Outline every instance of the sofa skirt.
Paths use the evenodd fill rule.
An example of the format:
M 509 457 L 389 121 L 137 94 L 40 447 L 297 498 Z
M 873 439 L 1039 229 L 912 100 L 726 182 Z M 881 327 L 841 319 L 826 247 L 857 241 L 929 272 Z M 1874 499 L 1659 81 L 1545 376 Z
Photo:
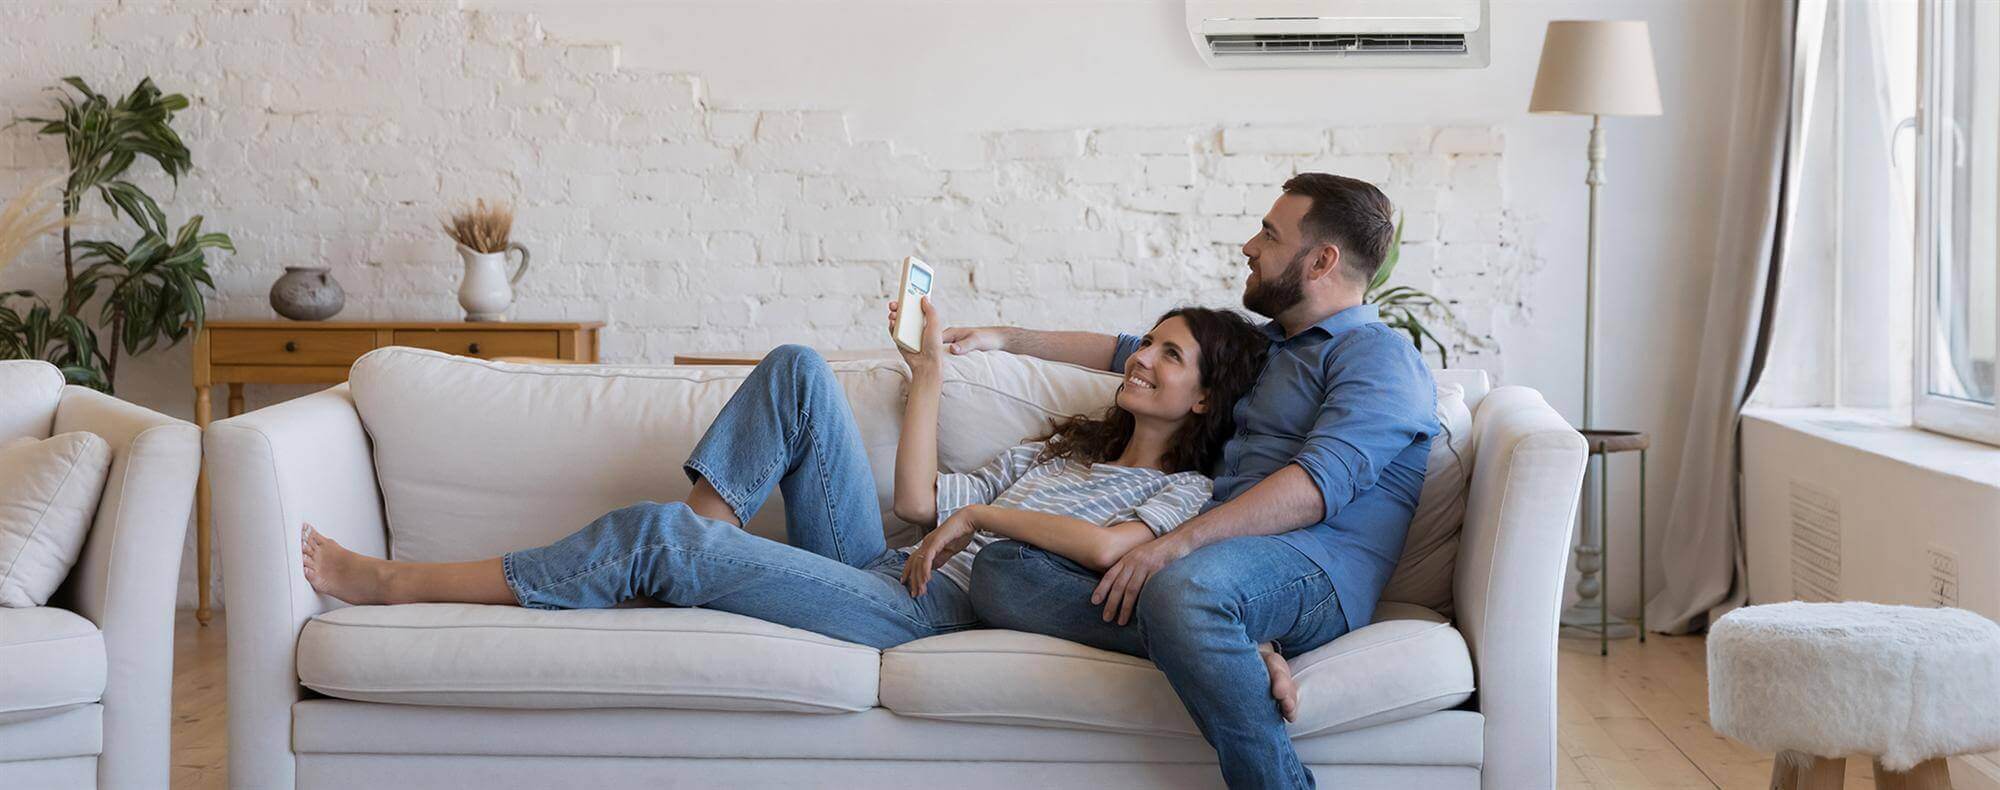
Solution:
M 1017 790 L 1026 787 L 1220 787 L 1213 750 L 1197 738 L 905 718 L 880 707 L 859 713 L 809 714 L 648 709 L 529 710 L 415 706 L 312 698 L 294 705 L 293 739 L 300 788 L 347 788 L 365 786 L 468 786 L 483 790 L 559 786 L 650 787 L 938 787 L 938 770 L 949 770 L 953 787 Z M 1453 710 L 1346 732 L 1314 735 L 1296 742 L 1301 757 L 1328 787 L 1478 788 L 1485 720 L 1478 712 Z

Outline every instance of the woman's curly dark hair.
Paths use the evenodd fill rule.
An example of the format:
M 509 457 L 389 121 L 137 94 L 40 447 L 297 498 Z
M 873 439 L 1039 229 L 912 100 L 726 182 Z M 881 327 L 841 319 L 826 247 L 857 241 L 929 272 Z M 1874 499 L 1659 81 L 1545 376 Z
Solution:
M 1207 391 L 1208 411 L 1192 415 L 1176 434 L 1165 459 L 1168 472 L 1196 471 L 1206 474 L 1218 463 L 1223 445 L 1234 431 L 1233 408 L 1237 400 L 1247 393 L 1261 371 L 1270 344 L 1264 333 L 1235 311 L 1183 306 L 1162 314 L 1155 326 L 1177 316 L 1186 322 L 1198 347 L 1199 385 Z M 1037 464 L 1060 457 L 1093 464 L 1120 457 L 1133 433 L 1135 422 L 1133 415 L 1114 403 L 1098 418 L 1074 415 L 1055 429 L 1036 460 Z

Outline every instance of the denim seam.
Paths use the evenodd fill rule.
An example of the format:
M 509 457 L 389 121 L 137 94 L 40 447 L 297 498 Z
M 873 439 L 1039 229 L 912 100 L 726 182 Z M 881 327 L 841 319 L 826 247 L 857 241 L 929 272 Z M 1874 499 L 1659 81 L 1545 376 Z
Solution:
M 820 432 L 801 427 L 801 433 L 814 465 L 814 475 L 820 488 L 823 524 L 834 525 L 836 516 L 833 510 L 833 492 L 829 483 L 825 447 L 821 440 Z M 845 542 L 838 537 L 837 530 L 828 530 L 837 534 L 830 535 L 835 560 L 853 566 L 853 561 L 847 555 Z M 810 401 L 804 401 L 799 406 L 797 419 L 800 426 L 813 426 Z
M 745 560 L 731 556 L 681 548 L 662 543 L 652 543 L 637 547 L 618 558 L 598 563 L 569 576 L 535 588 L 530 592 L 535 593 L 560 585 L 569 584 L 606 567 L 631 560 L 642 552 L 657 550 L 682 553 L 692 556 L 704 557 L 720 562 L 736 564 L 822 583 L 831 589 L 842 592 L 871 604 L 876 603 L 876 599 L 866 593 L 834 582 L 823 577 L 798 572 L 786 567 Z M 923 629 L 932 629 L 933 625 L 903 612 L 894 612 L 895 615 Z

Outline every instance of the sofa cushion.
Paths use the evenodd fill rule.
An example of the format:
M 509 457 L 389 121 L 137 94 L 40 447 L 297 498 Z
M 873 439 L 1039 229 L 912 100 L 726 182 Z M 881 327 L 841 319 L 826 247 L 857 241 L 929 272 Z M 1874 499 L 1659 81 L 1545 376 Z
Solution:
M 0 607 L 41 607 L 60 586 L 79 557 L 93 521 L 113 455 L 107 442 L 94 434 L 78 431 L 43 439 L 19 438 L 0 444 Z
M 1007 449 L 1028 440 L 1046 438 L 1058 423 L 1074 415 L 1097 416 L 1110 406 L 1122 377 L 1102 371 L 1003 352 L 990 351 L 946 356 L 940 400 L 938 445 L 941 471 L 968 473 L 982 467 Z
M 1198 736 L 1198 731 L 1164 676 L 1147 660 L 1050 637 L 1005 630 L 972 630 L 918 640 L 883 652 L 880 698 L 884 706 L 901 715 L 977 722 L 1031 725 L 1117 732 Z M 1294 737 L 1366 727 L 1454 707 L 1469 698 L 1474 688 L 1470 656 L 1459 632 L 1432 611 L 1390 603 L 1377 611 L 1378 621 L 1290 661 L 1300 687 L 1300 709 L 1289 729 Z
M 866 710 L 876 704 L 880 654 L 874 649 L 734 614 L 702 609 L 660 608 L 554 611 L 462 603 L 348 607 L 321 614 L 305 624 L 296 649 L 300 683 L 329 696 L 371 702 L 513 708 L 661 707 L 712 710 L 826 713 Z
M 56 366 L 40 360 L 0 360 L 0 403 L 7 407 L 0 410 L 0 444 L 21 437 L 40 439 L 51 435 L 54 419 L 65 383 L 64 376 Z
M 1471 414 L 1467 406 L 1464 387 L 1458 384 L 1438 383 L 1436 416 L 1445 433 L 1432 439 L 1426 473 L 1401 556 L 1381 596 L 1381 600 L 1408 603 L 1434 610 L 1449 618 L 1452 614 L 1452 583 L 1468 494 L 1467 490 L 1475 448 Z
M 77 705 L 98 702 L 103 696 L 107 679 L 107 660 L 101 631 L 90 620 L 66 610 L 49 607 L 0 608 L 0 712 L 0 721 L 12 721 L 53 713 Z
M 681 467 L 708 425 L 751 370 L 744 367 L 609 368 L 498 363 L 408 348 L 387 348 L 364 355 L 351 369 L 351 393 L 371 440 L 395 560 L 462 561 L 550 543 L 611 510 L 645 500 L 684 500 L 691 486 Z M 894 459 L 906 373 L 899 361 L 871 361 L 834 364 L 859 425 L 873 468 L 886 532 L 901 532 L 902 524 L 889 514 Z M 756 534 L 783 541 L 783 507 L 776 493 L 746 528 Z

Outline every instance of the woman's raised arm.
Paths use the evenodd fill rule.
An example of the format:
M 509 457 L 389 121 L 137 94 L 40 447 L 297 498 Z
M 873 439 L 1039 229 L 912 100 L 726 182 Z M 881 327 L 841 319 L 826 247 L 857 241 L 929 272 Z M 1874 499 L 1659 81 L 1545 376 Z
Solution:
M 893 515 L 906 522 L 927 527 L 936 525 L 937 435 L 942 376 L 940 349 L 942 326 L 927 296 L 921 302 L 925 322 L 920 351 L 915 354 L 897 347 L 912 372 L 897 449 L 893 505 Z M 893 336 L 898 308 L 897 300 L 889 302 L 888 325 Z

